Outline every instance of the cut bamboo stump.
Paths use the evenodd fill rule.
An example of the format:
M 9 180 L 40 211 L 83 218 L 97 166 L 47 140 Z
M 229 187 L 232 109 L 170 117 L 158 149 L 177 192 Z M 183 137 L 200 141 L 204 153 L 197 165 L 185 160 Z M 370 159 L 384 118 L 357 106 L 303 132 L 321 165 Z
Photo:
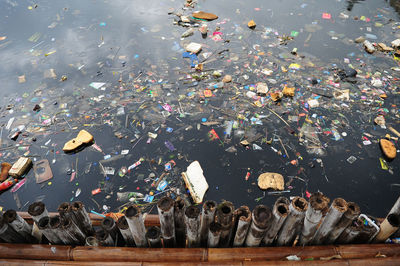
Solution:
M 249 227 L 251 223 L 252 217 L 250 209 L 246 206 L 242 206 L 237 209 L 236 209 L 234 213 L 235 227 L 236 230 L 234 230 L 235 234 L 233 245 L 235 247 L 242 247 L 246 238 Z
M 148 244 L 145 236 L 146 232 L 146 231 L 142 215 L 140 210 L 139 207 L 135 206 L 136 205 L 132 205 L 130 206 L 129 206 L 125 213 L 128 224 L 133 236 L 135 243 L 137 247 L 147 247 Z
M 333 229 L 347 210 L 347 203 L 344 199 L 340 198 L 335 198 L 337 199 L 334 199 L 329 209 L 329 210 L 315 234 L 312 241 L 312 244 L 317 245 L 323 244 L 326 240 L 329 234 Z
M 98 247 L 99 245 L 99 243 L 96 237 L 92 236 L 90 236 L 86 238 L 85 242 L 85 246 L 89 246 Z
M 175 201 L 174 206 L 174 222 L 175 226 L 176 246 L 179 247 L 185 247 L 186 243 L 186 232 L 185 217 L 184 213 L 185 209 L 185 202 L 182 198 L 178 197 Z
M 300 234 L 299 244 L 304 246 L 309 244 L 313 237 L 316 231 L 320 221 L 323 216 L 323 214 L 327 209 L 329 205 L 329 198 L 325 197 L 321 192 L 317 192 L 312 194 L 310 198 L 308 208 L 306 212 L 303 226 L 301 236 Z
M 360 213 L 360 210 L 359 205 L 353 202 L 347 202 L 347 206 L 348 206 L 347 210 L 343 215 L 339 221 L 329 234 L 327 239 L 324 244 L 333 244 L 346 228 L 351 225 L 352 221 L 353 221 L 357 218 Z
M 23 243 L 26 241 L 25 238 L 16 231 L 5 221 L 4 222 L 4 218 L 0 216 L 0 240 L 2 240 L 9 243 Z
M 388 214 L 397 213 L 395 214 L 400 214 L 400 197 L 399 197 L 391 209 L 388 213 Z
M 62 244 L 62 242 L 54 231 L 50 229 L 50 217 L 45 216 L 41 218 L 40 219 L 38 223 L 38 227 L 41 232 L 47 239 L 51 244 Z
M 111 217 L 107 217 L 103 219 L 101 226 L 103 229 L 109 233 L 113 240 L 116 245 L 120 246 L 121 245 L 119 244 L 123 242 L 123 238 L 122 235 L 119 230 L 116 223 L 115 222 Z M 124 242 L 123 244 L 125 244 Z
M 252 220 L 251 225 L 246 238 L 246 242 L 245 243 L 247 247 L 255 247 L 259 246 L 264 236 L 266 231 L 270 228 L 271 225 L 273 220 L 272 217 L 272 212 L 269 207 L 268 207 L 264 205 L 257 205 L 254 209 L 252 213 Z
M 77 244 L 81 244 L 85 243 L 86 236 L 85 235 L 77 225 L 71 220 L 62 220 L 62 226 L 63 230 L 69 234 L 73 239 L 76 245 Z
M 218 205 L 216 212 L 216 221 L 222 226 L 220 239 L 219 243 L 219 247 L 227 247 L 230 245 L 231 235 L 232 235 L 233 219 L 234 206 L 231 202 L 225 201 Z
M 36 238 L 32 236 L 32 226 L 27 223 L 21 216 L 19 216 L 15 210 L 7 210 L 3 215 L 4 221 L 10 225 L 16 232 L 25 238 L 27 244 L 28 243 L 36 243 L 38 242 Z
M 394 233 L 399 229 L 400 225 L 400 215 L 395 213 L 393 213 L 388 215 L 386 219 L 381 223 L 379 232 L 373 241 L 376 243 L 384 242 Z
M 43 202 L 33 202 L 28 208 L 28 212 L 30 216 L 31 214 L 32 219 L 38 224 L 39 220 L 43 217 L 49 217 L 49 214 Z
M 161 235 L 162 233 L 164 247 L 168 248 L 176 246 L 175 245 L 175 234 L 174 211 L 174 200 L 173 200 L 169 197 L 162 197 L 157 203 L 157 208 L 159 216 L 161 228 Z
M 100 246 L 109 247 L 115 246 L 114 245 L 114 241 L 110 234 L 106 231 L 103 229 L 102 229 L 96 232 L 96 238 L 98 241 Z
M 50 217 L 49 225 L 52 232 L 57 235 L 57 237 L 61 240 L 63 244 L 67 245 L 71 245 L 75 244 L 75 242 L 74 238 L 67 233 L 62 227 L 62 221 L 60 216 L 58 215 Z
M 201 215 L 200 230 L 200 236 L 201 246 L 208 246 L 208 242 L 207 240 L 209 233 L 209 228 L 210 224 L 214 221 L 215 213 L 217 204 L 215 201 L 209 200 L 203 204 L 203 206 Z M 219 238 L 220 234 L 218 237 L 218 241 L 220 239 Z
M 211 248 L 214 248 L 218 246 L 220 238 L 222 228 L 220 224 L 215 222 L 211 222 L 209 225 L 209 230 L 207 240 L 207 246 Z
M 335 243 L 340 244 L 348 244 L 353 242 L 360 233 L 360 231 L 359 227 L 355 224 L 352 224 L 346 228 L 345 229 L 336 240 Z
M 153 226 L 149 228 L 148 229 L 146 233 L 146 237 L 148 240 L 149 246 L 152 248 L 161 248 L 162 246 L 161 235 L 161 231 L 159 227 Z M 165 247 L 165 242 L 164 245 Z
M 295 197 L 289 206 L 289 214 L 286 219 L 280 231 L 279 235 L 277 239 L 277 246 L 290 246 L 293 242 L 299 232 L 300 232 L 308 205 L 307 201 L 303 198 L 299 197 Z
M 188 247 L 191 248 L 198 247 L 200 244 L 199 230 L 200 224 L 200 210 L 195 206 L 190 206 L 186 208 L 185 213 L 185 217 L 186 229 L 187 233 Z
M 279 197 L 276 201 L 274 205 L 272 213 L 272 217 L 273 221 L 272 221 L 270 229 L 268 230 L 267 231 L 264 237 L 263 242 L 264 245 L 268 246 L 272 245 L 272 244 L 276 238 L 278 233 L 285 221 L 288 215 L 290 202 L 286 197 Z
M 118 227 L 125 242 L 125 245 L 129 247 L 134 247 L 135 245 L 135 243 L 127 221 L 125 216 L 123 216 L 118 219 L 117 224 Z
M 72 206 L 72 211 L 78 223 L 77 226 L 81 229 L 84 234 L 89 235 L 93 234 L 94 232 L 92 224 L 90 217 L 85 208 L 83 203 L 78 201 L 72 203 L 71 208 Z

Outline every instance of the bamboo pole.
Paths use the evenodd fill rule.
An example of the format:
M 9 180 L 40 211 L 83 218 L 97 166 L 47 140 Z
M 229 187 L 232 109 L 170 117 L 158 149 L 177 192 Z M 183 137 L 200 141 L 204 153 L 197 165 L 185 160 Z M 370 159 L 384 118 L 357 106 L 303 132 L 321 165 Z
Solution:
M 222 226 L 219 223 L 215 222 L 211 222 L 208 227 L 209 229 L 207 239 L 207 247 L 212 248 L 214 248 L 218 246 L 220 238 Z
M 81 244 L 85 243 L 86 236 L 85 235 L 81 230 L 73 221 L 68 219 L 64 219 L 63 221 L 62 219 L 62 229 L 71 236 L 74 240 L 75 244 Z
M 50 229 L 50 224 L 49 226 L 50 221 L 50 217 L 45 216 L 41 218 L 40 219 L 37 225 L 42 234 L 44 235 L 51 244 L 62 244 L 62 242 L 59 237 L 54 231 Z
M 117 226 L 117 225 L 114 220 L 110 217 L 107 217 L 103 219 L 101 226 L 104 230 L 108 232 L 112 238 L 116 246 L 125 246 L 124 239 Z
M 179 197 L 175 200 L 174 207 L 174 218 L 175 230 L 176 246 L 179 247 L 185 247 L 186 243 L 186 232 L 185 217 L 184 213 L 185 209 L 185 201 L 180 197 Z
M 219 243 L 219 247 L 228 247 L 230 244 L 231 235 L 233 224 L 233 218 L 234 206 L 231 202 L 227 201 L 225 201 L 218 205 L 216 212 L 216 220 L 222 227 L 220 239 Z
M 100 246 L 110 246 L 110 247 L 114 246 L 114 241 L 110 234 L 105 230 L 103 229 L 101 229 L 97 231 L 95 235 L 97 240 L 98 240 Z
M 235 235 L 234 239 L 233 244 L 234 247 L 238 247 L 243 246 L 243 244 L 245 240 L 247 235 L 248 229 L 251 223 L 252 217 L 250 209 L 246 206 L 242 206 L 237 209 L 236 209 L 234 213 L 235 227 L 236 230 L 233 230 L 236 232 Z
M 49 215 L 49 214 L 43 202 L 34 202 L 28 207 L 28 211 L 29 215 L 33 218 L 34 222 L 38 223 L 41 218 L 44 217 L 48 217 Z
M 377 243 L 384 242 L 394 233 L 399 229 L 400 225 L 400 214 L 392 213 L 391 212 L 380 225 L 380 230 L 379 232 L 374 239 L 373 242 Z
M 336 240 L 342 233 L 357 217 L 360 213 L 360 210 L 359 205 L 353 202 L 347 202 L 347 206 L 348 206 L 347 210 L 333 229 L 332 229 L 325 242 L 325 244 L 331 244 L 335 243 Z
M 328 212 L 325 217 L 321 223 L 314 236 L 311 243 L 315 245 L 317 245 L 321 244 L 325 242 L 329 234 L 333 229 L 337 223 L 338 223 L 342 216 L 347 210 L 347 203 L 344 199 L 340 198 L 335 198 L 337 199 L 334 199 L 330 207 Z
M 9 243 L 23 243 L 26 241 L 25 238 L 16 231 L 8 224 L 6 222 L 3 217 L 0 216 L 0 240 L 2 240 Z
M 72 206 L 72 211 L 78 222 L 78 226 L 82 231 L 84 234 L 88 235 L 92 235 L 94 232 L 92 224 L 90 217 L 87 212 L 83 203 L 79 201 L 77 201 L 72 203 L 71 208 Z
M 125 216 L 123 216 L 118 219 L 117 224 L 118 227 L 125 242 L 126 246 L 130 247 L 134 247 L 135 245 L 135 243 L 127 221 Z
M 19 234 L 24 237 L 27 243 L 38 243 L 37 239 L 32 235 L 32 226 L 27 223 L 21 216 L 19 216 L 15 210 L 7 210 L 3 215 L 4 221 L 7 223 Z
M 270 228 L 272 221 L 272 212 L 270 208 L 264 205 L 257 205 L 254 209 L 252 213 L 252 221 L 246 239 L 245 245 L 248 247 L 255 247 L 259 246 L 264 236 L 266 231 Z
M 74 244 L 74 239 L 66 233 L 67 232 L 62 229 L 62 223 L 61 219 L 59 215 L 54 216 L 50 217 L 49 224 L 50 230 L 61 240 L 64 245 L 70 245 Z
M 64 202 L 60 204 L 57 210 L 58 210 L 59 214 L 63 220 L 64 219 L 69 220 L 79 226 L 80 223 L 78 219 L 75 215 L 72 210 L 72 205 L 68 202 Z
M 310 198 L 307 210 L 305 216 L 304 223 L 300 237 L 299 242 L 300 245 L 308 245 L 312 239 L 316 231 L 324 212 L 326 212 L 329 205 L 329 198 L 325 197 L 322 192 L 318 192 L 312 194 Z
M 164 247 L 174 247 L 176 242 L 175 239 L 175 234 L 174 211 L 174 200 L 173 200 L 169 197 L 162 197 L 157 203 L 157 208 L 159 216 L 161 227 L 161 235 L 162 233 Z
M 272 220 L 271 228 L 267 231 L 263 240 L 263 244 L 268 246 L 271 245 L 274 241 L 278 233 L 285 221 L 288 215 L 290 202 L 286 197 L 279 197 L 276 201 L 273 208 L 272 212 L 272 216 L 273 222 Z
M 208 246 L 208 242 L 207 239 L 210 233 L 209 230 L 210 223 L 214 221 L 215 213 L 217 204 L 215 201 L 209 200 L 205 202 L 204 203 L 202 209 L 200 227 L 200 236 L 201 246 Z
M 354 223 L 355 224 L 352 224 L 346 228 L 344 230 L 339 236 L 336 240 L 335 243 L 340 244 L 348 244 L 353 242 L 354 240 L 360 233 L 361 232 L 358 226 Z
M 388 214 L 397 213 L 395 214 L 400 214 L 400 195 L 399 197 L 391 209 L 388 213 Z
M 140 209 L 136 205 L 132 205 L 127 208 L 125 215 L 129 226 L 129 227 L 131 231 L 137 247 L 147 247 L 147 241 L 145 236 L 145 232 L 146 232 L 144 224 L 142 215 Z
M 307 201 L 303 198 L 299 197 L 295 197 L 289 206 L 289 214 L 286 219 L 281 229 L 277 239 L 277 246 L 290 246 L 293 242 L 300 230 L 308 207 Z
M 153 226 L 149 228 L 148 229 L 146 233 L 146 237 L 151 248 L 161 248 L 162 246 L 161 235 L 161 231 L 159 227 Z
M 195 206 L 190 206 L 186 208 L 185 213 L 185 217 L 186 229 L 187 233 L 188 247 L 191 248 L 198 247 L 200 243 L 199 231 L 200 221 L 200 210 Z

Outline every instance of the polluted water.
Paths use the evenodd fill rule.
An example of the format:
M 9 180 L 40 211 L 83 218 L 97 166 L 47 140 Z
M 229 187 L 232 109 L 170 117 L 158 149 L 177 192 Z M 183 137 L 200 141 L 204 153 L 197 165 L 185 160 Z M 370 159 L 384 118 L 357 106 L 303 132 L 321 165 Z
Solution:
M 311 192 L 322 191 L 331 198 L 339 196 L 358 203 L 362 210 L 378 217 L 384 217 L 399 194 L 400 82 L 400 5 L 395 1 L 293 1 L 229 1 L 161 0 L 139 1 L 107 0 L 91 1 L 8 1 L 1 1 L 0 64 L 0 138 L 1 186 L 0 204 L 2 208 L 26 211 L 28 206 L 39 199 L 45 203 L 49 211 L 55 211 L 61 202 L 83 201 L 88 211 L 99 213 L 119 212 L 133 202 L 148 212 L 156 213 L 155 203 L 162 197 L 182 198 L 187 204 L 208 200 L 229 200 L 236 206 L 247 205 L 252 209 L 260 203 L 271 207 L 278 197 L 309 196 Z M 264 177 L 272 178 L 276 185 L 258 187 Z

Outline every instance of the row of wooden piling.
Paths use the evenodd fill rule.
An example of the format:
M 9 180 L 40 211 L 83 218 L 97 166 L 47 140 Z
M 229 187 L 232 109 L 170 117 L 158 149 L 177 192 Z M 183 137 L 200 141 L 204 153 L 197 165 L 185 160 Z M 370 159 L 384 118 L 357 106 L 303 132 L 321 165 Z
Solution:
M 42 201 L 30 204 L 28 211 L 34 222 L 34 226 L 27 223 L 15 210 L 7 210 L 0 219 L 0 240 L 11 243 L 49 243 L 57 245 L 116 246 L 141 247 L 163 247 L 167 248 L 178 247 L 198 248 L 196 247 L 223 248 L 229 247 L 288 246 L 298 245 L 302 246 L 315 245 L 383 242 L 400 227 L 400 197 L 387 216 L 380 224 L 377 219 L 364 215 L 360 215 L 360 208 L 356 203 L 348 202 L 341 198 L 335 198 L 330 205 L 330 199 L 319 192 L 312 194 L 309 201 L 301 197 L 293 197 L 291 201 L 284 197 L 278 197 L 272 209 L 264 205 L 257 205 L 252 211 L 246 206 L 242 206 L 236 209 L 231 202 L 225 201 L 219 204 L 210 200 L 203 203 L 201 210 L 198 205 L 185 206 L 185 202 L 180 199 L 174 200 L 169 197 L 161 198 L 157 203 L 158 216 L 160 226 L 151 226 L 146 228 L 141 210 L 137 205 L 132 204 L 126 209 L 125 214 L 117 220 L 107 217 L 101 220 L 100 227 L 94 227 L 90 217 L 84 206 L 81 202 L 65 203 L 59 204 L 58 215 L 50 215 Z M 378 229 L 371 222 L 378 224 Z

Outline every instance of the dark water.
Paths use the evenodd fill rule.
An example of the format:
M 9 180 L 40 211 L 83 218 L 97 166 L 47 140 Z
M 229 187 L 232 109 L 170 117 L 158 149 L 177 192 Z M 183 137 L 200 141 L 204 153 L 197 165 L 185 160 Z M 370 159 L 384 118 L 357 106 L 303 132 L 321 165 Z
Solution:
M 233 201 L 235 206 L 265 204 L 271 206 L 278 195 L 264 194 L 257 186 L 257 177 L 264 172 L 279 172 L 285 177 L 285 196 L 306 196 L 306 192 L 323 191 L 329 198 L 340 197 L 358 203 L 364 213 L 379 216 L 385 215 L 400 194 L 398 158 L 388 163 L 389 170 L 382 170 L 379 159 L 382 155 L 376 140 L 390 132 L 374 124 L 372 119 L 383 113 L 387 123 L 399 131 L 399 73 L 390 69 L 398 65 L 393 56 L 380 52 L 368 55 L 360 45 L 352 41 L 359 36 L 365 36 L 372 42 L 383 42 L 390 46 L 390 42 L 400 37 L 396 1 L 246 1 L 198 1 L 194 9 L 182 10 L 184 1 L 23 1 L 3 0 L 1 4 L 0 36 L 7 36 L 0 43 L 0 64 L 2 145 L 1 161 L 14 162 L 27 151 L 14 149 L 15 145 L 30 145 L 28 155 L 37 160 L 44 158 L 49 160 L 54 176 L 50 183 L 36 184 L 32 169 L 26 176 L 26 183 L 15 193 L 7 191 L 0 195 L 0 207 L 17 209 L 16 196 L 24 209 L 35 200 L 43 200 L 53 212 L 62 201 L 82 200 L 89 209 L 102 212 L 104 207 L 115 212 L 123 202 L 116 201 L 116 192 L 133 191 L 145 194 L 156 191 L 147 178 L 151 172 L 159 178 L 167 161 L 174 160 L 176 165 L 167 177 L 169 184 L 164 193 L 156 196 L 154 202 L 166 193 L 185 194 L 180 174 L 192 161 L 199 160 L 210 188 L 204 199 Z M 202 75 L 190 67 L 190 61 L 182 58 L 183 48 L 189 41 L 204 44 L 198 59 L 205 61 L 204 55 L 211 54 L 203 68 L 210 74 L 215 70 L 232 75 L 234 81 L 215 91 L 213 97 L 204 98 L 203 90 L 222 79 L 209 75 L 198 82 L 188 75 Z M 208 23 L 209 36 L 203 39 L 196 27 L 194 36 L 181 39 L 181 34 L 189 28 L 173 24 L 179 17 L 167 14 L 170 7 L 189 16 L 192 10 L 203 10 L 217 14 L 220 18 Z M 355 83 L 340 81 L 337 89 L 350 89 L 350 99 L 342 100 L 311 95 L 312 88 L 334 88 L 332 81 L 339 69 L 348 68 L 350 63 L 359 73 Z M 247 97 L 247 85 L 266 82 L 271 91 L 282 90 L 285 84 L 296 87 L 295 98 L 285 98 L 277 105 L 268 96 L 261 99 Z M 89 147 L 74 155 L 66 155 L 62 150 L 64 143 L 75 136 L 82 128 L 92 133 L 103 153 Z M 299 143 L 299 131 L 306 122 L 303 114 L 308 114 L 313 126 L 320 129 L 318 135 L 324 155 L 308 154 L 305 143 Z M 102 164 L 115 169 L 115 174 L 105 177 L 98 166 L 106 154 L 116 158 L 127 148 L 129 154 Z M 262 134 L 255 142 L 263 150 L 242 147 L 240 140 Z M 123 177 L 118 176 L 119 168 L 130 166 L 141 158 L 145 159 L 142 164 Z M 224 121 L 238 121 L 238 127 L 233 130 L 231 138 L 224 136 Z M 8 137 L 22 124 L 24 134 L 14 142 Z M 278 112 L 296 132 L 291 134 L 283 122 L 268 110 Z M 209 140 L 208 131 L 215 130 L 224 143 Z M 317 96 L 320 107 L 308 108 L 305 102 Z M 217 26 L 224 40 L 216 41 L 210 37 Z M 280 44 L 278 37 L 291 34 L 295 37 L 284 45 Z M 219 125 L 198 127 L 203 120 L 218 121 Z M 104 82 L 103 91 L 90 87 L 90 82 Z M 383 82 L 382 87 L 371 86 L 372 75 Z M 283 71 L 293 63 L 301 65 L 300 70 Z M 247 29 L 247 22 L 252 19 L 257 23 L 255 30 Z M 157 133 L 158 137 L 147 144 L 148 132 Z M 168 139 L 177 150 L 170 152 L 164 144 Z M 173 108 L 169 115 L 161 106 L 167 103 Z M 12 116 L 16 118 L 9 131 L 6 124 Z M 251 123 L 258 115 L 262 115 L 260 125 Z M 259 72 L 266 68 L 274 71 L 268 76 Z M 38 113 L 31 110 L 38 103 L 42 108 Z M 332 131 L 337 130 L 342 136 L 335 140 Z M 346 161 L 351 155 L 358 159 L 352 164 Z M 153 205 L 139 200 L 148 211 Z M 103 190 L 93 197 L 91 191 L 98 188 Z M 320 80 L 319 85 L 310 85 L 313 78 Z M 252 105 L 257 100 L 262 101 L 262 108 Z M 330 19 L 321 18 L 324 12 L 332 15 Z M 378 96 L 385 92 L 388 97 L 384 101 Z M 232 153 L 225 151 L 232 146 L 238 151 Z M 298 47 L 298 57 L 289 53 Z M 71 170 L 76 172 L 76 178 L 71 182 Z M 48 118 L 54 118 L 51 124 L 42 123 Z M 373 144 L 363 145 L 366 137 Z M 116 114 L 122 106 L 125 114 Z M 249 181 L 245 180 L 246 172 L 250 172 Z M 271 146 L 264 142 L 273 138 Z M 75 198 L 78 187 L 82 193 Z M 297 159 L 297 165 L 290 164 Z

